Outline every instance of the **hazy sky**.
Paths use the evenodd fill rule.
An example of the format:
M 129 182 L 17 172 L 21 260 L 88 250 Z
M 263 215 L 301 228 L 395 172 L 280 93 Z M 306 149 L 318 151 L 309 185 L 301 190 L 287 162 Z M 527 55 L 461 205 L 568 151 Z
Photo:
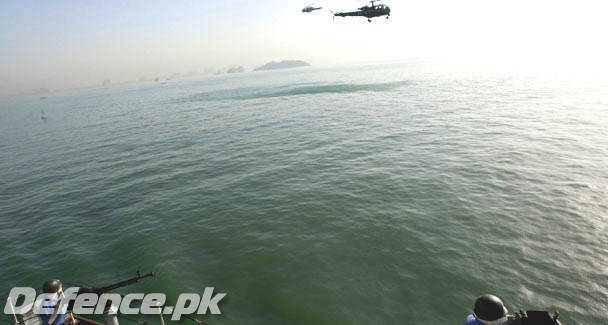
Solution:
M 242 64 L 248 70 L 272 60 L 301 59 L 316 65 L 351 62 L 388 60 L 424 57 L 438 57 L 501 62 L 505 60 L 513 64 L 584 62 L 588 67 L 606 66 L 608 21 L 608 3 L 604 0 L 459 0 L 384 0 L 392 9 L 391 19 L 377 18 L 370 24 L 362 17 L 333 18 L 327 8 L 337 11 L 354 10 L 367 2 L 354 0 L 315 1 L 325 9 L 306 14 L 300 10 L 312 0 L 225 0 L 219 1 L 197 0 L 85 0 L 54 0 L 50 1 L 0 0 L 0 96 L 43 87 L 54 89 L 100 84 L 105 78 L 117 82 L 167 75 Z

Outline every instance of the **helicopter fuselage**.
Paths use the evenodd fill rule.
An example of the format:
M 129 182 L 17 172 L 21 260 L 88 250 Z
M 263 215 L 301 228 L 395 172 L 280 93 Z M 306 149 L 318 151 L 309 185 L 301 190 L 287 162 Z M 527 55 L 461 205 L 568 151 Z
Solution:
M 346 12 L 338 12 L 334 13 L 334 16 L 342 17 L 351 16 L 362 16 L 368 18 L 368 20 L 375 17 L 385 16 L 390 16 L 390 7 L 383 5 L 374 5 L 370 6 L 365 6 L 358 9 L 358 11 Z
M 321 7 L 316 7 L 308 6 L 310 7 L 306 7 L 302 9 L 302 12 L 305 13 L 309 13 L 315 10 L 319 10 L 323 8 Z

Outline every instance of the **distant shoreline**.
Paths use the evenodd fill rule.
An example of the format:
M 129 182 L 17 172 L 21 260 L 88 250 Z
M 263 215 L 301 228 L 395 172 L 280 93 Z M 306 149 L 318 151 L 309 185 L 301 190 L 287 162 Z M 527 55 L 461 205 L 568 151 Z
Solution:
M 309 66 L 311 65 L 307 62 L 299 60 L 285 60 L 280 62 L 272 61 L 260 67 L 254 69 L 254 71 L 276 70 L 277 69 L 285 69 L 301 67 Z

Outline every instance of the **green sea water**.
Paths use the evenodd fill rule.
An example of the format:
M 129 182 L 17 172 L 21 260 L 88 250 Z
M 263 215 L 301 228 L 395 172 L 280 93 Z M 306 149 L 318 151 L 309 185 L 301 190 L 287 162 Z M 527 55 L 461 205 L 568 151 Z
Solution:
M 563 324 L 608 324 L 608 77 L 574 71 L 519 71 L 412 60 L 405 62 L 247 73 L 61 93 L 46 98 L 0 103 L 0 296 L 6 296 L 13 286 L 39 287 L 49 277 L 58 277 L 68 284 L 103 285 L 133 276 L 136 270 L 157 272 L 157 276 L 120 292 L 164 292 L 173 303 L 181 292 L 200 292 L 208 286 L 228 295 L 220 304 L 222 316 L 196 316 L 210 324 L 459 324 L 471 310 L 475 297 L 488 292 L 500 296 L 512 312 L 520 308 L 560 311 Z

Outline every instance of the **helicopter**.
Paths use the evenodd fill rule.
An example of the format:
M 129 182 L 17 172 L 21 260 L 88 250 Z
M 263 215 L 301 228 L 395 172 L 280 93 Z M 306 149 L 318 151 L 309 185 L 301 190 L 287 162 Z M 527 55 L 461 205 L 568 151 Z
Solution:
M 358 8 L 358 11 L 346 12 L 338 12 L 334 13 L 334 19 L 337 15 L 338 17 L 355 16 L 362 16 L 367 17 L 369 22 L 371 23 L 371 18 L 383 16 L 387 16 L 386 18 L 388 19 L 390 15 L 390 9 L 387 5 L 381 4 L 377 5 L 374 3 L 381 0 L 374 0 L 369 2 L 371 2 L 371 6 L 368 5 Z
M 321 7 L 313 7 L 314 3 L 312 3 L 310 4 L 304 8 L 302 10 L 303 13 L 309 13 L 315 10 L 319 10 L 323 8 Z

